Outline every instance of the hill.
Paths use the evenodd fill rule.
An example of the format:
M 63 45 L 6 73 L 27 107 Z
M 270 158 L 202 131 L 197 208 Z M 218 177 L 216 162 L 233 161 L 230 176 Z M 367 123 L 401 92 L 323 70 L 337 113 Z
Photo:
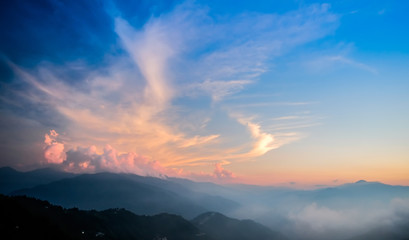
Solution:
M 65 209 L 61 207 L 52 205 L 47 202 L 25 197 L 11 197 L 0 195 L 0 208 L 2 212 L 0 222 L 0 235 L 2 239 L 68 239 L 96 239 L 127 240 L 150 239 L 157 240 L 161 239 L 174 240 L 211 240 L 206 235 L 202 234 L 193 224 L 179 216 L 165 213 L 153 216 L 138 216 L 124 209 L 112 209 L 101 211 L 86 211 L 75 209 Z
M 235 202 L 221 197 L 195 192 L 185 188 L 182 185 L 158 178 L 146 177 L 130 174 L 99 173 L 97 174 L 86 174 L 34 187 L 13 192 L 12 195 L 25 195 L 49 201 L 54 204 L 62 205 L 64 207 L 76 207 L 84 209 L 94 209 L 101 210 L 109 208 L 125 208 L 137 214 L 154 214 L 165 212 L 182 215 L 187 218 L 192 218 L 205 211 L 227 211 L 239 205 Z
M 37 169 L 32 171 L 26 172 L 21 172 L 9 167 L 2 167 L 0 170 L 0 194 L 7 194 L 17 190 L 25 188 L 30 188 L 42 184 L 46 184 L 55 181 L 67 178 L 74 177 L 76 174 L 66 172 L 62 172 L 54 169 L 49 168 Z

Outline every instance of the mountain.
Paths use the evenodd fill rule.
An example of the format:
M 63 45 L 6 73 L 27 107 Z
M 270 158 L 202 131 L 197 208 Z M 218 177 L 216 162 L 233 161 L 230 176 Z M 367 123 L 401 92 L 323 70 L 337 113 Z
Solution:
M 34 187 L 13 192 L 12 195 L 25 195 L 49 201 L 55 204 L 61 205 L 65 207 L 76 207 L 84 209 L 92 209 L 101 210 L 109 208 L 125 208 L 137 214 L 157 214 L 163 212 L 178 214 L 188 218 L 191 218 L 205 211 L 226 211 L 239 205 L 235 202 L 221 197 L 194 192 L 178 184 L 170 182 L 164 179 L 145 177 L 129 174 L 99 173 L 97 174 L 86 174 Z
M 364 180 L 361 180 L 354 183 L 345 184 L 337 187 L 320 189 L 315 191 L 311 191 L 309 198 L 310 202 L 315 202 L 320 205 L 338 209 L 358 207 L 361 209 L 378 207 L 389 203 L 393 198 L 409 198 L 409 186 L 397 186 L 389 185 L 378 182 L 368 182 Z
M 382 205 L 389 204 L 392 199 L 399 198 L 405 199 L 409 197 L 409 186 L 397 186 L 385 184 L 378 182 L 368 182 L 363 180 L 338 186 L 322 188 L 314 190 L 301 190 L 266 186 L 244 185 L 246 184 L 226 185 L 222 186 L 211 183 L 198 183 L 187 180 L 177 180 L 192 189 L 196 189 L 230 199 L 233 199 L 243 206 L 259 206 L 268 209 L 276 210 L 279 212 L 294 211 L 299 210 L 313 203 L 333 209 L 341 209 L 354 207 L 361 208 L 369 208 L 378 207 Z
M 219 213 L 213 212 L 209 212 L 202 214 L 192 220 L 191 222 L 204 233 L 209 236 L 215 239 L 232 240 L 238 239 L 243 240 L 252 240 L 256 239 L 261 240 L 281 240 L 288 239 L 283 236 L 277 232 L 275 232 L 266 227 L 251 220 L 239 220 L 227 217 Z
M 62 172 L 54 169 L 48 168 L 39 169 L 27 172 L 21 172 L 9 167 L 2 167 L 0 170 L 0 194 L 7 194 L 14 191 L 24 188 L 30 188 L 41 184 L 45 184 L 62 179 L 67 178 L 73 177 L 76 175 L 72 173 Z
M 146 239 L 161 240 L 165 239 L 170 240 L 212 240 L 200 232 L 193 224 L 179 216 L 165 213 L 153 216 L 138 216 L 124 209 L 112 209 L 101 211 L 86 211 L 75 209 L 65 209 L 59 206 L 54 206 L 47 202 L 25 197 L 8 197 L 0 194 L 0 208 L 1 212 L 0 223 L 0 235 L 1 239 L 67 239 L 90 239 L 131 240 Z

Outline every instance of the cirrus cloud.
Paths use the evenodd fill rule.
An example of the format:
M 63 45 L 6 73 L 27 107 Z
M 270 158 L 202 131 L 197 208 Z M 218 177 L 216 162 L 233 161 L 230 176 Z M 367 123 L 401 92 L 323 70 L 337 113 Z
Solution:
M 242 142 L 235 144 L 236 138 L 222 127 L 237 119 L 230 117 L 231 108 L 223 102 L 226 97 L 240 92 L 250 85 L 258 84 L 259 77 L 271 67 L 272 61 L 295 47 L 326 36 L 337 28 L 338 17 L 329 11 L 328 5 L 314 5 L 284 14 L 247 13 L 223 19 L 215 19 L 208 8 L 190 3 L 177 5 L 172 11 L 150 18 L 141 28 L 118 16 L 111 16 L 113 24 L 112 34 L 116 37 L 121 54 L 107 54 L 103 66 L 93 66 L 81 60 L 59 64 L 43 61 L 30 70 L 7 61 L 15 75 L 15 85 L 11 84 L 12 91 L 5 97 L 10 102 L 25 102 L 39 110 L 29 117 L 45 125 L 66 133 L 64 144 L 57 142 L 52 132 L 47 136 L 45 157 L 49 163 L 65 163 L 66 167 L 74 169 L 88 168 L 96 170 L 111 169 L 116 171 L 125 170 L 135 162 L 154 169 L 158 166 L 148 163 L 153 160 L 165 167 L 185 168 L 190 166 L 216 164 L 215 177 L 230 177 L 229 172 L 224 172 L 217 163 L 240 161 L 259 157 L 272 150 L 299 138 L 298 133 L 265 131 L 268 127 L 251 121 L 241 121 L 235 126 L 235 131 L 243 133 Z M 200 111 L 205 117 L 196 122 L 188 121 Z M 191 102 L 203 96 L 209 100 L 196 105 Z M 242 116 L 251 116 L 255 114 L 252 110 L 243 112 Z M 80 159 L 88 159 L 79 162 L 71 159 L 76 153 Z M 103 153 L 98 153 L 93 150 L 103 149 Z M 206 125 L 219 125 L 212 129 Z M 128 154 L 135 151 L 139 154 Z

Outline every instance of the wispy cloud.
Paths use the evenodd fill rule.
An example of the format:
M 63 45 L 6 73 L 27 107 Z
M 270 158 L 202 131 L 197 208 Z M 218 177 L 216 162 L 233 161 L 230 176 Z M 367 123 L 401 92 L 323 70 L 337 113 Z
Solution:
M 242 124 L 247 127 L 251 134 L 254 140 L 251 150 L 246 153 L 239 155 L 240 157 L 245 158 L 253 158 L 264 155 L 266 153 L 274 149 L 276 149 L 284 145 L 289 143 L 300 139 L 301 135 L 297 133 L 293 132 L 282 133 L 278 132 L 274 134 L 266 132 L 261 130 L 261 125 L 253 122 L 251 119 L 241 118 L 236 119 Z
M 47 160 L 51 163 L 67 162 L 67 167 L 79 168 L 87 166 L 96 169 L 107 169 L 126 170 L 131 162 L 149 161 L 145 165 L 154 168 L 156 163 L 169 168 L 179 165 L 205 164 L 229 161 L 233 162 L 260 156 L 297 138 L 293 133 L 278 133 L 266 132 L 261 125 L 253 121 L 240 119 L 236 130 L 243 132 L 243 143 L 235 143 L 235 139 L 221 128 L 217 131 L 206 127 L 211 121 L 216 108 L 234 109 L 235 104 L 224 104 L 225 97 L 238 93 L 248 86 L 259 83 L 259 76 L 268 70 L 272 60 L 297 46 L 320 38 L 334 31 L 338 20 L 337 16 L 329 12 L 327 5 L 315 5 L 282 15 L 272 14 L 243 14 L 221 20 L 211 17 L 206 8 L 185 2 L 168 13 L 153 17 L 139 29 L 121 17 L 113 17 L 114 30 L 124 54 L 106 57 L 105 66 L 95 67 L 81 61 L 59 65 L 45 62 L 39 64 L 33 69 L 26 69 L 9 62 L 16 76 L 25 85 L 15 87 L 15 95 L 9 96 L 10 102 L 16 99 L 40 106 L 45 110 L 35 116 L 40 122 L 47 118 L 54 123 L 53 129 L 66 133 L 63 146 L 54 139 L 54 133 L 48 134 L 46 140 Z M 212 100 L 209 104 L 198 109 L 188 103 L 200 94 Z M 183 123 L 199 111 L 203 112 L 205 121 L 191 122 L 188 130 Z M 216 165 L 216 177 L 233 176 Z M 283 105 L 306 105 L 310 102 L 290 102 Z M 248 106 L 266 106 L 254 99 Z M 82 161 L 72 160 L 76 153 L 81 159 L 92 159 Z M 78 79 L 70 78 L 73 72 L 78 73 Z M 233 118 L 216 124 L 228 124 Z M 60 154 L 67 151 L 67 160 Z M 101 164 L 94 163 L 93 159 L 100 159 Z M 246 110 L 244 115 L 254 115 Z M 104 146 L 103 152 L 95 152 Z
M 232 105 L 231 108 L 250 108 L 259 107 L 278 106 L 289 106 L 287 107 L 296 106 L 302 106 L 314 104 L 317 104 L 317 102 L 254 102 L 256 103 L 237 104 Z
M 338 66 L 345 66 L 354 68 L 369 72 L 370 73 L 374 74 L 378 74 L 378 70 L 375 68 L 371 66 L 361 62 L 352 59 L 342 55 L 331 55 L 329 56 L 325 56 L 319 57 L 313 60 L 309 61 L 305 64 L 309 70 L 317 71 L 321 71 L 328 68 Z
M 255 142 L 251 151 L 246 154 L 250 157 L 255 157 L 263 155 L 269 151 L 271 150 L 280 147 L 277 144 L 273 135 L 268 133 L 262 132 L 260 129 L 260 125 L 257 124 L 252 122 L 245 119 L 238 119 L 239 122 L 244 125 L 247 126 L 252 136 L 255 140 Z
M 222 81 L 209 81 L 207 80 L 199 84 L 199 88 L 208 93 L 212 96 L 213 101 L 218 101 L 222 99 L 226 96 L 231 95 L 240 91 L 247 85 L 252 83 L 252 81 L 248 80 L 242 80 Z

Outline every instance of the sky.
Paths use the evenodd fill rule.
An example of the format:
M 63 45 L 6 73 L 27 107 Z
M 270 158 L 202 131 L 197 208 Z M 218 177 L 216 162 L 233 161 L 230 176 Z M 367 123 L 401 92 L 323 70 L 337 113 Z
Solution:
M 337 185 L 362 179 L 409 186 L 409 30 L 408 3 L 401 1 L 303 1 L 299 0 L 257 1 L 175 1 L 155 0 L 127 1 L 123 0 L 91 1 L 42 0 L 1 2 L 0 11 L 0 166 L 9 166 L 23 171 L 48 167 L 79 173 L 110 171 L 162 177 L 181 177 L 199 181 L 304 187 Z

